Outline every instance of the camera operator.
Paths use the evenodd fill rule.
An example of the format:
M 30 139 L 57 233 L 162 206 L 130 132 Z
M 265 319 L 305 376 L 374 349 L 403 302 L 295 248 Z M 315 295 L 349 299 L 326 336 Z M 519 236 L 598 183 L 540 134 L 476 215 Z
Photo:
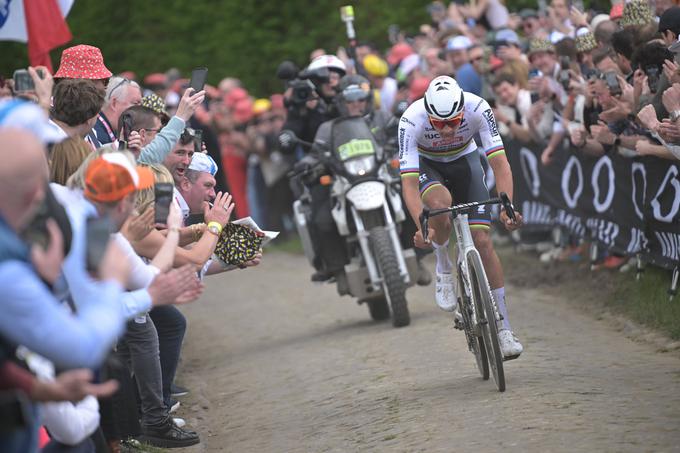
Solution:
M 324 122 L 337 117 L 338 113 L 334 103 L 337 87 L 341 77 L 346 74 L 346 66 L 339 58 L 333 55 L 323 55 L 314 59 L 306 69 L 298 73 L 295 65 L 290 62 L 282 62 L 277 73 L 278 77 L 288 81 L 285 96 L 285 103 L 288 109 L 287 119 L 282 129 L 292 131 L 302 140 L 309 142 L 313 140 L 320 125 Z M 282 152 L 289 154 L 295 152 L 295 146 L 290 143 L 280 143 Z

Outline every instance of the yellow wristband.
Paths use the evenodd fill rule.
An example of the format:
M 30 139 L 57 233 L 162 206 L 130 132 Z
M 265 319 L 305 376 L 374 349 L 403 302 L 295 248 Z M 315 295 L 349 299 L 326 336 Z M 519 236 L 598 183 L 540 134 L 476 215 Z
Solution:
M 223 229 L 222 225 L 218 222 L 212 221 L 207 224 L 208 231 L 212 232 L 213 228 L 217 229 L 217 235 L 219 236 L 221 233 Z

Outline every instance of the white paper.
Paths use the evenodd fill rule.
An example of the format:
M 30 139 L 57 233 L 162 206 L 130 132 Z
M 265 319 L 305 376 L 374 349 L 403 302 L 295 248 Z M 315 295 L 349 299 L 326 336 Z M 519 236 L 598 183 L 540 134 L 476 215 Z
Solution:
M 266 245 L 270 241 L 278 236 L 280 232 L 276 231 L 265 231 L 260 228 L 253 219 L 249 215 L 249 217 L 242 218 L 234 221 L 232 223 L 248 227 L 257 232 L 264 233 L 264 238 L 262 242 L 262 246 Z

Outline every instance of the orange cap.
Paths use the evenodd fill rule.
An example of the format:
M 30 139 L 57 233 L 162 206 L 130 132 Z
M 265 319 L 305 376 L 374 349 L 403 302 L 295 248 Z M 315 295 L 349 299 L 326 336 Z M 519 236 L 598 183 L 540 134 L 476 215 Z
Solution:
M 114 152 L 102 155 L 91 162 L 85 173 L 85 188 L 84 195 L 90 200 L 97 202 L 117 202 L 137 190 L 152 187 L 155 179 L 153 174 L 149 168 L 135 166 L 131 164 L 127 156 L 121 153 Z

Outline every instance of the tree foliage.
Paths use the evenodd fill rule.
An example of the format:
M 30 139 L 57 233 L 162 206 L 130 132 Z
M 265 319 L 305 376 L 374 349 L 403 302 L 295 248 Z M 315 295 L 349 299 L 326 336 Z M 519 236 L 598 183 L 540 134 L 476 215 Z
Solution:
M 318 2 L 304 1 L 263 2 L 227 0 L 166 0 L 162 1 L 106 0 L 77 0 L 67 20 L 74 37 L 68 46 L 83 43 L 101 47 L 107 65 L 114 73 L 130 69 L 141 77 L 152 72 L 162 72 L 174 66 L 187 75 L 194 66 L 209 67 L 209 82 L 215 84 L 224 76 L 240 77 L 250 90 L 262 95 L 281 90 L 281 83 L 274 77 L 277 66 L 283 59 L 291 59 L 299 65 L 307 64 L 310 51 L 321 46 L 330 52 L 347 43 L 344 24 L 340 20 L 339 7 L 349 2 L 342 0 Z M 409 32 L 417 31 L 419 24 L 429 21 L 424 2 L 413 0 L 392 1 L 373 0 L 354 3 L 356 19 L 355 27 L 360 40 L 369 40 L 384 48 L 388 47 L 387 30 L 392 22 Z M 0 74 L 10 77 L 14 69 L 27 66 L 27 49 L 25 44 L 0 42 Z M 53 66 L 57 69 L 62 48 L 52 51 Z
M 102 48 L 107 66 L 114 72 L 130 70 L 142 77 L 151 72 L 162 72 L 174 66 L 186 75 L 195 66 L 209 67 L 209 82 L 215 84 L 224 76 L 233 76 L 242 79 L 248 89 L 262 95 L 281 90 L 282 84 L 274 77 L 277 66 L 283 59 L 290 59 L 301 66 L 307 63 L 310 51 L 320 47 L 332 52 L 347 44 L 344 24 L 340 20 L 339 7 L 352 2 L 348 0 L 329 0 L 318 2 L 308 0 L 264 1 L 218 0 L 76 0 L 67 20 L 74 37 L 68 46 L 84 43 Z M 416 32 L 420 24 L 430 21 L 425 7 L 428 2 L 421 0 L 363 0 L 354 3 L 355 26 L 359 40 L 371 41 L 383 49 L 388 48 L 387 29 L 390 24 L 397 24 L 408 33 Z M 0 41 L 0 74 L 10 77 L 14 69 L 27 66 L 27 45 Z M 507 0 L 510 11 L 516 12 L 525 7 L 537 8 L 533 0 Z M 607 0 L 586 0 L 584 5 L 602 10 L 609 9 Z M 62 48 L 52 51 L 53 66 L 57 69 Z

